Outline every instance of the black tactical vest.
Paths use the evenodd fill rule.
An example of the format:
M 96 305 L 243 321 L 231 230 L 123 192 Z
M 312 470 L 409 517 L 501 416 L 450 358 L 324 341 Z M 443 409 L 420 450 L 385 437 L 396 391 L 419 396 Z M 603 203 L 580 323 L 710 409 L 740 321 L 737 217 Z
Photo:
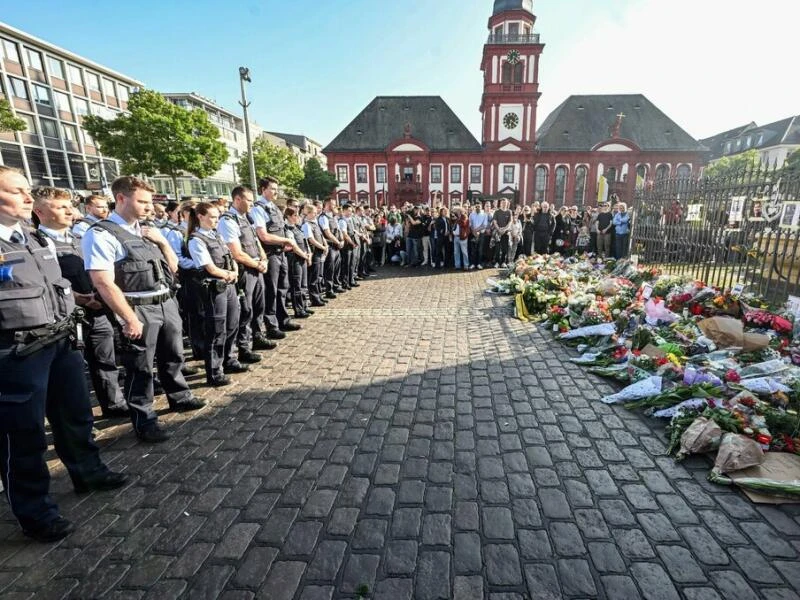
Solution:
M 206 246 L 213 263 L 219 268 L 227 270 L 234 270 L 234 262 L 230 252 L 226 244 L 218 237 L 211 238 L 198 232 L 193 232 L 189 239 L 196 239 Z
M 156 292 L 163 288 L 172 286 L 172 279 L 171 274 L 161 251 L 156 244 L 140 236 L 130 233 L 118 224 L 109 220 L 102 220 L 91 226 L 104 230 L 117 239 L 127 252 L 126 257 L 115 263 L 115 282 L 123 292 Z
M 357 233 L 357 229 L 354 221 L 354 217 L 351 216 L 350 218 L 345 218 L 346 226 L 348 235 L 354 243 L 357 243 L 356 237 Z
M 248 216 L 243 216 L 238 213 L 226 212 L 220 217 L 233 220 L 238 226 L 240 231 L 239 240 L 243 251 L 250 257 L 257 260 L 260 259 L 259 243 L 249 218 Z
M 292 237 L 303 252 L 308 252 L 308 243 L 300 227 L 298 226 L 287 225 L 287 234 Z
M 81 245 L 78 239 L 71 235 L 68 242 L 64 242 L 57 240 L 51 238 L 56 248 L 59 264 L 63 277 L 69 280 L 74 291 L 80 294 L 89 294 L 93 292 L 93 286 L 90 277 L 84 267 L 83 253 Z
M 313 238 L 320 244 L 324 245 L 326 242 L 319 226 L 316 221 L 307 221 Z M 312 249 L 316 253 L 322 253 L 323 251 L 315 247 Z
M 324 215 L 327 218 L 330 232 L 336 240 L 341 241 L 343 237 L 341 233 L 338 228 L 338 220 L 335 216 L 324 213 L 318 217 L 317 223 L 319 226 L 319 218 Z M 320 230 L 322 229 L 320 224 Z
M 70 282 L 63 277 L 56 258 L 48 243 L 48 238 L 41 232 L 29 230 L 24 233 L 28 242 L 17 244 L 0 240 L 0 331 L 15 331 L 38 328 L 63 320 L 71 315 L 75 307 Z
M 282 213 L 274 203 L 269 204 L 260 196 L 256 203 L 266 214 L 269 220 L 266 226 L 266 230 L 269 234 L 286 237 L 286 225 Z M 283 253 L 283 247 L 279 245 L 267 244 L 262 244 L 266 251 L 270 255 Z

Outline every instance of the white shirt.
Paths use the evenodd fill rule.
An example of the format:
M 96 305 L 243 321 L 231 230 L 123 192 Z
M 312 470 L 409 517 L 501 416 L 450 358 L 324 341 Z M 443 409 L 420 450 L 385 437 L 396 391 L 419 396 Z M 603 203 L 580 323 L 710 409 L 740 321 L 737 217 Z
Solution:
M 23 243 L 27 243 L 27 236 L 20 222 L 11 227 L 0 224 L 0 239 L 5 241 L 11 243 L 11 237 L 13 233 L 17 233 L 21 235 L 23 239 Z M 47 242 L 53 258 L 57 258 L 57 251 L 55 245 L 51 239 L 48 239 Z
M 397 238 L 402 236 L 402 227 L 398 224 L 393 225 L 387 225 L 386 230 L 386 238 L 387 242 L 390 242 Z
M 51 239 L 57 242 L 64 243 L 71 243 L 75 236 L 71 235 L 68 229 L 61 231 L 57 231 L 42 225 L 39 225 L 38 229 L 47 235 Z

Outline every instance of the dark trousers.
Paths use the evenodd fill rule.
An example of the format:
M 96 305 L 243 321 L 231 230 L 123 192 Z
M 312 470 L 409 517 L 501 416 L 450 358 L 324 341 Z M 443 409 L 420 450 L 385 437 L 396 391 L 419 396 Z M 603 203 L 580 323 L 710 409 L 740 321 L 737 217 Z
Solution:
M 336 288 L 340 287 L 339 273 L 341 268 L 341 253 L 339 248 L 335 248 L 333 245 L 329 245 L 328 255 L 326 256 L 323 273 L 325 289 L 326 292 L 332 292 Z
M 303 289 L 304 269 L 307 265 L 307 263 L 292 253 L 288 258 L 288 269 L 290 289 L 290 296 L 295 315 L 301 314 L 305 311 L 306 302 Z M 307 279 L 307 270 L 305 275 Z
M 534 237 L 534 249 L 535 253 L 542 255 L 548 254 L 549 247 L 550 241 L 550 232 L 535 232 Z
M 309 298 L 314 302 L 318 304 L 322 302 L 322 296 L 324 292 L 324 283 L 323 278 L 324 264 L 321 252 L 314 251 L 311 265 L 308 271 L 308 286 Z
M 471 235 L 469 239 L 468 250 L 469 248 L 469 261 L 471 266 L 477 266 L 482 264 L 483 255 L 482 240 L 483 236 L 481 234 L 477 237 Z
M 615 258 L 619 259 L 624 258 L 628 256 L 629 246 L 629 242 L 630 234 L 616 234 L 614 240 L 615 254 Z
M 178 299 L 184 323 L 187 329 L 184 329 L 189 338 L 194 360 L 201 360 L 205 353 L 205 349 L 203 317 L 203 308 L 197 293 L 196 282 L 196 274 L 188 270 L 180 270 L 180 277 L 182 285 Z
M 352 251 L 350 266 L 350 275 L 349 280 L 351 285 L 355 284 L 358 276 L 360 272 L 359 271 L 361 259 L 361 248 L 358 244 Z
M 265 296 L 264 291 L 264 278 L 263 274 L 254 269 L 250 269 L 239 265 L 241 273 L 239 285 L 243 293 L 239 296 L 240 308 L 239 325 L 236 340 L 237 347 L 241 350 L 252 350 L 253 335 L 263 333 L 264 327 Z
M 208 380 L 218 378 L 223 375 L 223 366 L 234 360 L 231 356 L 239 325 L 240 307 L 236 291 L 234 285 L 228 285 L 222 293 L 206 287 L 204 291 L 204 305 L 206 354 L 204 358 L 206 376 Z
M 346 244 L 340 251 L 341 262 L 340 271 L 340 278 L 342 287 L 350 287 L 352 283 L 351 279 L 352 269 L 353 249 Z
M 156 424 L 157 415 L 153 408 L 153 372 L 152 367 L 155 360 L 160 382 L 166 394 L 170 407 L 188 399 L 192 396 L 181 370 L 184 363 L 180 315 L 175 299 L 169 299 L 161 304 L 135 307 L 136 314 L 144 325 L 143 336 L 137 340 L 122 338 L 122 362 L 127 372 L 123 392 L 129 407 L 134 430 L 141 431 Z
M 445 263 L 445 246 L 449 244 L 447 238 L 437 237 L 433 239 L 433 247 L 432 266 L 444 267 Z
M 501 236 L 495 247 L 495 263 L 503 264 L 508 262 L 514 258 L 509 256 L 510 244 L 510 237 L 508 233 Z
M 598 253 L 598 232 L 590 232 L 590 240 L 589 253 Z
M 269 328 L 276 329 L 283 325 L 289 317 L 285 305 L 289 287 L 287 258 L 284 252 L 269 254 L 268 261 L 268 271 L 264 274 L 265 288 L 265 320 Z
M 92 384 L 99 404 L 103 411 L 113 408 L 124 409 L 126 405 L 119 382 L 119 375 L 116 363 L 113 326 L 104 313 L 86 317 L 89 324 L 85 342 L 84 356 L 88 364 Z
M 83 358 L 80 352 L 73 350 L 67 341 L 58 342 L 24 358 L 14 356 L 15 345 L 9 339 L 0 343 L 0 458 L 0 475 L 11 509 L 23 528 L 30 529 L 46 526 L 58 516 L 58 507 L 48 495 L 50 478 L 44 455 L 47 448 L 45 429 L 45 415 L 50 423 L 55 449 L 74 482 L 81 483 L 108 471 L 102 461 L 92 435 L 93 420 L 87 385 L 83 372 Z
M 373 243 L 371 249 L 371 255 L 372 261 L 370 266 L 373 270 L 377 266 L 384 265 L 384 255 L 385 245 L 382 243 Z

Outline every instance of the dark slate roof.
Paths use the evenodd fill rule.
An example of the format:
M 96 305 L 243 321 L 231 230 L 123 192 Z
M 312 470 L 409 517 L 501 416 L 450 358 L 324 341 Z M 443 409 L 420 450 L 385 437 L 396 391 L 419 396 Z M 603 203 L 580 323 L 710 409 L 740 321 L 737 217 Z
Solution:
M 742 133 L 756 126 L 756 122 L 751 122 L 749 123 L 715 135 L 708 138 L 701 139 L 700 142 L 705 146 L 710 149 L 712 157 L 722 156 L 725 142 L 730 139 L 736 137 Z
M 307 148 L 307 139 L 305 135 L 288 134 L 276 132 L 268 132 L 269 134 L 282 139 L 289 144 L 293 145 L 304 150 L 308 149 Z
M 480 151 L 482 147 L 472 134 L 440 96 L 378 96 L 322 151 L 327 152 L 371 151 L 383 151 L 393 141 L 403 138 L 406 123 L 410 124 L 412 137 L 423 142 L 433 151 Z
M 640 94 L 627 95 L 575 95 L 568 98 L 548 116 L 537 131 L 538 145 L 539 150 L 586 151 L 611 137 L 611 131 L 620 112 L 625 114 L 618 137 L 631 140 L 645 151 L 700 151 L 707 150 L 644 96 Z
M 800 144 L 800 115 L 790 117 L 758 127 L 754 122 L 747 127 L 732 130 L 718 134 L 707 140 L 713 140 L 713 145 L 706 144 L 712 151 L 711 160 L 727 155 L 733 155 L 753 149 L 761 149 L 783 144 Z M 731 152 L 725 152 L 726 146 L 731 141 Z
M 495 0 L 494 5 L 493 16 L 501 12 L 513 10 L 524 10 L 532 14 L 533 12 L 533 0 Z

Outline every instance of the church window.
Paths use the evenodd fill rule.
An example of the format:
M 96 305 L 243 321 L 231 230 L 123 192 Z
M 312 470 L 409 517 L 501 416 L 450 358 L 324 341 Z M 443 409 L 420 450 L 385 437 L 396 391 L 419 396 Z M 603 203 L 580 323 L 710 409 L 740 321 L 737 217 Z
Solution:
M 363 165 L 356 166 L 357 183 L 368 183 L 367 170 L 367 166 Z
M 665 164 L 662 164 L 657 167 L 656 172 L 656 180 L 663 179 L 669 177 L 669 166 Z
M 513 84 L 520 84 L 524 82 L 525 63 L 519 62 L 513 66 Z
M 536 167 L 535 178 L 535 200 L 539 202 L 544 202 L 546 199 L 546 194 L 548 174 L 547 168 L 543 166 Z
M 507 62 L 503 62 L 502 69 L 502 84 L 511 84 L 513 80 L 514 76 L 514 65 Z
M 645 180 L 647 176 L 647 166 L 645 165 L 638 165 L 637 168 L 636 173 L 637 171 L 637 177 L 643 179 L 641 180 Z
M 515 168 L 512 164 L 512 166 L 503 166 L 503 184 L 513 184 L 515 180 Z
M 438 184 L 442 183 L 442 165 L 431 165 L 431 183 Z
M 561 206 L 565 204 L 565 198 L 567 174 L 567 168 L 564 166 L 560 166 L 556 168 L 555 175 L 555 202 Z
M 612 167 L 610 167 L 605 175 L 608 182 L 612 183 L 617 181 L 617 172 L 616 168 Z
M 575 188 L 573 200 L 573 203 L 578 206 L 583 206 L 584 202 L 587 176 L 588 172 L 587 167 L 583 166 L 578 166 L 575 171 Z
M 686 164 L 681 164 L 677 169 L 677 177 L 683 179 L 688 179 L 691 175 L 691 167 Z
M 340 183 L 348 183 L 348 173 L 347 166 L 337 166 L 337 178 Z
M 386 174 L 387 176 L 386 166 L 376 166 L 376 182 L 381 184 L 386 182 Z
M 482 181 L 482 166 L 471 166 L 470 171 L 470 184 L 480 184 Z

